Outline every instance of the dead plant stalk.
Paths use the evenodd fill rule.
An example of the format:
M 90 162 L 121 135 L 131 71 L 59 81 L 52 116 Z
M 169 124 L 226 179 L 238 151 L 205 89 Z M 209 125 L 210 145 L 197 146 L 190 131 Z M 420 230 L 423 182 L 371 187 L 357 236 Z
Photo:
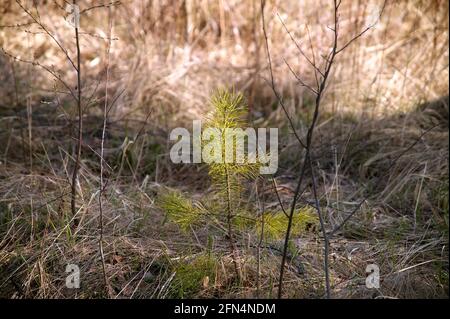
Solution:
M 112 26 L 111 7 L 108 7 L 108 38 L 106 50 L 105 77 L 105 97 L 103 113 L 103 121 L 101 141 L 100 160 L 100 175 L 99 198 L 99 247 L 101 258 L 104 285 L 107 294 L 109 294 L 109 285 L 106 270 L 104 251 L 103 242 L 104 227 L 103 218 L 103 195 L 105 190 L 104 179 L 104 146 L 106 130 L 108 115 L 108 98 L 109 94 L 108 90 L 109 76 L 109 70 L 110 58 Z
M 302 188 L 303 183 L 308 165 L 311 172 L 311 180 L 314 200 L 321 228 L 324 244 L 324 265 L 325 279 L 326 297 L 330 299 L 331 293 L 328 258 L 329 256 L 329 237 L 326 231 L 324 219 L 321 212 L 320 205 L 317 194 L 317 186 L 314 174 L 314 168 L 311 153 L 313 135 L 319 115 L 321 103 L 327 86 L 327 82 L 329 78 L 336 56 L 376 24 L 373 24 L 369 26 L 355 36 L 340 48 L 338 48 L 339 28 L 339 8 L 341 4 L 341 0 L 333 0 L 333 6 L 334 26 L 329 28 L 333 33 L 333 41 L 331 50 L 325 58 L 325 64 L 322 70 L 316 62 L 313 45 L 310 43 L 313 58 L 311 59 L 306 55 L 287 28 L 280 16 L 279 17 L 284 28 L 296 46 L 300 54 L 308 63 L 313 69 L 317 87 L 315 88 L 308 84 L 298 76 L 286 60 L 285 62 L 290 71 L 294 76 L 300 86 L 304 87 L 312 93 L 315 97 L 314 111 L 312 120 L 307 132 L 306 139 L 306 143 L 302 141 L 298 134 L 291 118 L 285 107 L 281 96 L 276 89 L 272 66 L 272 62 L 265 23 L 264 13 L 265 1 L 261 0 L 261 15 L 263 31 L 271 80 L 270 83 L 272 89 L 285 114 L 298 142 L 305 150 L 302 162 L 301 169 L 288 216 L 288 224 L 285 237 L 280 268 L 278 287 L 278 298 L 282 298 L 282 291 L 284 271 L 294 214 L 297 202 L 307 187 Z M 380 17 L 384 8 L 383 4 L 383 8 L 380 12 Z
M 78 93 L 77 98 L 78 122 L 78 137 L 76 147 L 75 164 L 72 175 L 71 202 L 71 208 L 72 216 L 75 216 L 76 212 L 76 187 L 78 179 L 78 175 L 79 171 L 81 154 L 82 138 L 82 126 L 83 122 L 82 118 L 83 114 L 81 99 L 82 95 L 81 80 L 81 58 L 79 38 L 79 34 L 78 25 L 74 24 L 77 56 L 77 64 L 76 68 L 77 82 L 77 91 Z M 74 8 L 77 4 L 77 0 L 73 0 Z

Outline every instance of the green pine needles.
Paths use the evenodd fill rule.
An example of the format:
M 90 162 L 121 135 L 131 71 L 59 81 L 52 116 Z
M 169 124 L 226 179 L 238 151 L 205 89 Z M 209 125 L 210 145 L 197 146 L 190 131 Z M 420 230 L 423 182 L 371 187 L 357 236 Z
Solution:
M 213 152 L 221 149 L 222 154 L 211 154 L 211 156 L 221 155 L 221 160 L 208 163 L 208 170 L 213 188 L 212 192 L 203 198 L 201 202 L 190 199 L 176 191 L 169 191 L 159 196 L 158 201 L 159 207 L 163 209 L 167 215 L 168 220 L 176 224 L 184 231 L 189 231 L 191 227 L 211 225 L 218 226 L 213 228 L 222 230 L 224 236 L 227 241 L 234 268 L 235 276 L 238 281 L 242 282 L 243 276 L 237 243 L 241 231 L 252 230 L 259 234 L 264 230 L 264 240 L 278 240 L 283 237 L 286 231 L 288 219 L 282 212 L 264 212 L 262 220 L 257 217 L 256 208 L 247 205 L 248 200 L 245 196 L 250 181 L 255 181 L 259 176 L 259 163 L 249 163 L 249 153 L 244 154 L 244 160 L 239 161 L 227 159 L 227 153 L 237 157 L 237 134 L 231 137 L 226 134 L 227 129 L 241 129 L 247 126 L 246 118 L 248 111 L 242 94 L 219 89 L 211 98 L 212 111 L 206 119 L 204 129 L 214 129 L 218 134 L 211 134 L 210 138 L 202 141 L 208 145 L 212 146 L 208 151 Z M 293 233 L 297 235 L 306 229 L 308 225 L 317 223 L 317 219 L 309 206 L 298 210 L 294 216 Z
M 203 208 L 197 203 L 183 196 L 180 192 L 174 191 L 170 191 L 160 196 L 159 201 L 159 206 L 166 212 L 167 216 L 170 220 L 178 225 L 183 231 L 187 231 L 191 227 L 197 225 L 200 221 L 202 216 L 205 212 Z
M 264 215 L 264 225 L 263 227 L 261 222 L 257 224 L 258 233 L 261 233 L 264 226 L 264 237 L 271 240 L 280 240 L 284 238 L 286 232 L 287 224 L 287 218 L 285 214 L 281 211 L 273 213 L 271 212 L 266 212 Z M 319 223 L 318 216 L 314 214 L 314 210 L 311 206 L 307 206 L 297 210 L 293 216 L 293 222 L 291 230 L 291 234 L 294 236 L 298 236 L 309 229 L 313 229 L 314 227 L 318 227 Z
M 222 161 L 209 164 L 209 175 L 216 188 L 217 194 L 221 199 L 220 203 L 224 203 L 222 209 L 225 213 L 226 219 L 227 237 L 236 275 L 240 282 L 242 278 L 242 273 L 239 258 L 239 254 L 235 244 L 235 233 L 233 220 L 235 216 L 236 209 L 235 205 L 240 203 L 242 192 L 242 179 L 255 178 L 257 175 L 256 165 L 252 165 L 245 161 L 242 163 L 237 163 L 233 161 L 228 162 L 226 159 L 226 154 L 236 154 L 237 139 L 227 139 L 226 129 L 233 128 L 241 128 L 245 126 L 245 117 L 247 114 L 247 109 L 242 94 L 238 94 L 223 90 L 219 90 L 213 96 L 211 100 L 213 111 L 205 126 L 220 131 L 219 138 L 215 137 L 215 143 L 220 143 L 222 152 Z

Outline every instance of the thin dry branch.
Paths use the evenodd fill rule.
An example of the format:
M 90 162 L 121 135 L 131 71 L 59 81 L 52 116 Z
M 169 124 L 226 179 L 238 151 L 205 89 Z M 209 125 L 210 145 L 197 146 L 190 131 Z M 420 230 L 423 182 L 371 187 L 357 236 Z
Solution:
M 314 69 L 317 72 L 323 77 L 324 75 L 315 62 L 315 58 L 313 56 L 313 60 L 312 60 L 305 54 L 297 40 L 295 39 L 287 27 L 280 15 L 277 12 L 277 15 L 284 29 L 287 33 L 296 47 L 299 52 Z
M 2 47 L 2 52 L 6 55 L 15 60 L 22 63 L 29 64 L 35 66 L 37 66 L 41 68 L 50 74 L 62 84 L 68 91 L 69 92 L 61 92 L 65 94 L 70 94 L 77 101 L 77 97 L 74 92 L 66 81 L 56 72 L 48 67 L 48 66 L 44 65 L 37 61 L 33 61 L 27 60 L 20 58 L 17 57 L 7 51 Z
M 114 1 L 109 3 L 92 6 L 81 11 L 80 10 L 80 15 L 84 13 L 95 9 L 104 8 L 108 8 L 108 9 L 114 6 L 117 6 L 121 4 L 121 1 Z
M 312 60 L 308 58 L 292 35 L 286 27 L 281 19 L 280 19 L 286 31 L 296 45 L 300 54 L 313 66 L 317 86 L 317 90 L 314 90 L 298 77 L 291 67 L 286 63 L 300 85 L 304 86 L 311 90 L 316 96 L 313 117 L 307 133 L 305 151 L 299 177 L 292 201 L 288 218 L 288 224 L 285 237 L 281 263 L 278 290 L 278 298 L 282 297 L 283 278 L 287 252 L 294 213 L 296 205 L 301 195 L 306 188 L 301 191 L 306 172 L 307 165 L 309 166 L 312 176 L 312 185 L 315 204 L 322 230 L 322 234 L 324 239 L 324 267 L 325 277 L 326 297 L 330 299 L 331 293 L 328 262 L 329 248 L 329 236 L 325 228 L 325 222 L 320 208 L 320 204 L 317 195 L 317 186 L 311 156 L 311 149 L 314 130 L 316 126 L 324 93 L 326 91 L 328 79 L 337 54 L 347 47 L 349 44 L 364 34 L 366 31 L 357 36 L 341 49 L 338 49 L 339 21 L 339 9 L 342 1 L 333 0 L 334 27 L 328 27 L 333 33 L 333 39 L 332 48 L 325 58 L 325 63 L 323 71 L 316 65 L 315 58 Z M 264 24 L 264 0 L 261 3 L 263 26 L 269 63 L 269 70 L 273 79 L 268 42 Z M 309 35 L 311 51 L 314 57 L 314 49 Z M 275 88 L 274 81 L 272 80 L 273 92 L 277 92 Z M 317 73 L 321 75 L 320 80 L 317 76 Z M 291 123 L 289 116 L 288 119 Z
M 78 121 L 78 138 L 76 147 L 75 164 L 73 171 L 72 178 L 72 183 L 71 187 L 72 191 L 71 198 L 71 208 L 72 216 L 75 216 L 76 212 L 76 187 L 78 179 L 78 173 L 80 165 L 81 153 L 82 145 L 82 141 L 83 111 L 81 101 L 82 94 L 81 79 L 81 56 L 79 38 L 79 31 L 77 25 L 75 25 L 75 37 L 76 41 L 77 61 L 77 68 L 76 66 L 77 74 L 77 85 L 78 95 L 77 99 Z M 73 0 L 73 4 L 77 6 L 77 1 Z M 76 224 L 78 222 L 75 220 Z
M 283 251 L 282 259 L 280 267 L 280 272 L 278 290 L 278 299 L 282 296 L 283 277 L 289 242 L 291 229 L 296 205 L 299 198 L 301 188 L 305 175 L 308 161 L 311 161 L 310 154 L 311 147 L 314 130 L 318 119 L 322 98 L 324 93 L 329 75 L 336 55 L 338 36 L 338 11 L 340 3 L 334 2 L 334 35 L 333 46 L 329 54 L 329 58 L 326 63 L 322 78 L 316 95 L 314 112 L 312 121 L 307 133 L 306 150 L 301 171 L 296 188 L 290 210 L 288 224 L 285 237 Z M 330 285 L 329 282 L 328 269 L 325 269 L 326 278 L 327 296 L 329 298 L 331 294 L 329 289 Z M 326 249 L 324 258 L 326 261 L 324 265 L 328 267 L 328 251 Z M 322 217 L 319 207 L 317 208 L 320 220 Z M 328 241 L 326 233 L 324 230 L 325 242 Z
M 16 2 L 27 15 L 33 19 L 33 20 L 44 32 L 46 34 L 54 41 L 59 48 L 65 55 L 67 59 L 75 70 L 78 72 L 78 68 L 75 64 L 71 57 L 69 56 L 68 51 L 64 47 L 55 37 L 46 27 L 40 20 L 39 13 L 38 15 L 38 19 L 29 11 L 23 6 L 19 0 L 16 0 Z M 74 4 L 76 4 L 76 1 L 74 1 Z
M 104 242 L 103 233 L 104 235 L 103 215 L 103 194 L 105 189 L 104 182 L 104 146 L 107 122 L 108 116 L 109 80 L 110 53 L 111 49 L 111 40 L 107 41 L 106 53 L 106 57 L 105 68 L 106 72 L 105 77 L 105 98 L 103 114 L 103 123 L 101 140 L 100 161 L 100 175 L 99 198 L 99 229 L 100 233 L 99 238 L 99 251 L 100 251 L 102 267 L 104 284 L 106 293 L 109 295 L 110 290 L 110 286 L 108 280 L 106 272 L 106 268 L 103 243 Z M 108 39 L 111 39 L 112 25 L 111 9 L 112 8 L 108 7 Z
M 305 148 L 306 146 L 298 134 L 294 124 L 286 108 L 282 98 L 276 89 L 275 82 L 273 74 L 272 63 L 270 51 L 268 42 L 268 38 L 266 29 L 265 24 L 264 10 L 265 6 L 265 0 L 261 0 L 261 10 L 262 14 L 261 15 L 262 25 L 265 42 L 266 50 L 271 81 L 270 85 L 287 118 L 295 136 L 299 143 Z
M 385 0 L 380 11 L 377 19 L 375 22 L 368 26 L 356 35 L 344 45 L 339 49 L 337 50 L 336 54 L 338 54 L 344 50 L 355 41 L 361 37 L 367 32 L 371 29 L 376 26 L 376 25 L 379 21 L 380 20 L 385 8 L 386 4 L 386 0 Z

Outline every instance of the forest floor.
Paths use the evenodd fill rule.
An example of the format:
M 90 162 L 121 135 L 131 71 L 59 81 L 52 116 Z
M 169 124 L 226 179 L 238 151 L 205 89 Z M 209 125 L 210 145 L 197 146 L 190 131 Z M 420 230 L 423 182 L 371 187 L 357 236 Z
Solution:
M 34 111 L 32 145 L 25 142 L 28 137 L 21 135 L 27 120 L 16 113 L 2 114 L 2 143 L 3 158 L 0 167 L 1 221 L 0 286 L 1 296 L 11 298 L 33 297 L 124 298 L 208 297 L 233 298 L 275 297 L 282 247 L 280 240 L 265 241 L 258 249 L 258 233 L 253 230 L 244 229 L 238 233 L 237 243 L 245 280 L 239 284 L 233 281 L 232 263 L 226 241 L 208 225 L 192 226 L 187 232 L 168 220 L 156 201 L 160 194 L 174 188 L 197 199 L 206 200 L 211 192 L 209 178 L 203 164 L 179 165 L 169 163 L 165 133 L 147 129 L 145 123 L 109 123 L 106 161 L 108 165 L 108 184 L 104 196 L 104 258 L 110 289 L 104 290 L 101 258 L 98 247 L 98 159 L 101 118 L 85 117 L 85 144 L 79 190 L 78 225 L 74 226 L 69 210 L 70 190 L 67 147 L 70 125 L 58 119 L 52 119 L 48 111 L 38 109 Z M 341 222 L 359 200 L 366 198 L 361 208 L 330 241 L 330 265 L 332 296 L 336 298 L 432 298 L 448 296 L 448 116 L 435 106 L 445 102 L 448 111 L 448 97 L 407 114 L 402 114 L 378 121 L 355 121 L 351 118 L 324 115 L 319 124 L 313 151 L 319 177 L 320 201 L 329 230 Z M 324 294 L 323 243 L 319 226 L 313 226 L 292 239 L 286 271 L 284 297 L 295 298 L 321 298 Z M 286 143 L 280 149 L 280 167 L 276 175 L 278 192 L 282 203 L 289 206 L 295 187 L 295 178 L 299 165 L 296 155 L 298 148 L 294 143 Z M 280 208 L 269 179 L 260 178 L 249 189 L 247 206 L 263 201 L 267 209 Z M 65 285 L 67 264 L 79 265 L 81 289 L 68 289 Z M 380 289 L 366 288 L 366 266 L 376 264 L 380 271 Z M 127 147 L 123 146 L 139 131 L 133 128 L 144 127 L 145 133 Z M 312 198 L 309 189 L 303 196 L 299 205 L 310 205 Z M 260 259 L 259 274 L 257 267 L 257 255 Z M 146 165 L 136 166 L 140 160 Z

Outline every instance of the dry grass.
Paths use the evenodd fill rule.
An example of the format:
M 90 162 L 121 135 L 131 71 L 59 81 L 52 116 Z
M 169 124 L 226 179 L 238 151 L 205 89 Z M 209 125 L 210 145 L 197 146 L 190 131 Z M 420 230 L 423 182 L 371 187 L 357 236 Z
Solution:
M 259 1 L 145 1 L 124 1 L 112 7 L 114 26 L 110 61 L 109 102 L 116 101 L 109 115 L 105 148 L 107 186 L 104 203 L 104 232 L 106 272 L 112 289 L 104 290 L 98 246 L 98 211 L 99 157 L 104 90 L 107 13 L 105 7 L 88 10 L 83 17 L 81 42 L 84 101 L 86 108 L 83 152 L 78 190 L 79 224 L 73 228 L 70 213 L 70 175 L 73 138 L 76 114 L 73 102 L 64 92 L 64 88 L 41 68 L 16 61 L 0 52 L 0 296 L 10 298 L 84 298 L 99 297 L 126 298 L 209 297 L 275 297 L 281 242 L 266 242 L 261 251 L 260 292 L 257 288 L 256 246 L 258 234 L 250 230 L 240 231 L 238 243 L 246 280 L 239 286 L 232 280 L 233 269 L 226 242 L 207 225 L 184 232 L 168 221 L 156 203 L 157 195 L 171 187 L 201 200 L 212 193 L 205 166 L 173 165 L 168 156 L 168 133 L 174 126 L 189 125 L 191 119 L 202 118 L 209 110 L 210 91 L 221 86 L 234 87 L 245 94 L 251 111 L 249 120 L 259 126 L 280 127 L 280 169 L 276 174 L 281 202 L 290 204 L 299 166 L 295 139 L 266 81 L 269 77 L 260 20 Z M 319 174 L 320 200 L 330 230 L 340 223 L 361 199 L 367 198 L 359 211 L 331 241 L 331 285 L 335 298 L 440 298 L 448 296 L 448 1 L 389 1 L 380 23 L 338 59 L 325 98 L 312 151 Z M 266 8 L 267 26 L 276 82 L 300 131 L 304 132 L 311 115 L 311 97 L 295 81 L 283 59 L 310 82 L 315 80 L 283 27 L 281 18 L 306 54 L 320 61 L 330 42 L 328 1 L 268 1 Z M 76 75 L 57 46 L 34 25 L 20 25 L 30 21 L 13 0 L 0 4 L 0 44 L 5 51 L 24 60 L 36 61 L 58 71 L 68 83 L 76 83 Z M 324 294 L 320 230 L 313 228 L 293 240 L 285 280 L 285 298 L 321 298 Z M 342 1 L 341 35 L 348 40 L 371 21 L 380 1 Z M 73 33 L 63 18 L 62 1 L 37 1 L 40 17 L 73 57 L 75 53 Z M 65 288 L 65 267 L 69 262 L 80 265 L 82 285 L 79 290 Z M 381 289 L 375 290 L 365 288 L 365 267 L 372 262 L 381 266 Z M 260 181 L 260 198 L 268 209 L 281 208 L 269 182 Z M 246 206 L 258 211 L 258 196 L 250 184 Z M 307 190 L 299 205 L 312 204 L 312 196 Z M 104 2 L 79 0 L 81 9 Z M 214 264 L 204 258 L 209 252 L 214 258 Z M 31 1 L 21 1 L 32 10 Z M 309 37 L 315 48 L 311 53 Z M 405 149 L 409 151 L 394 161 Z

